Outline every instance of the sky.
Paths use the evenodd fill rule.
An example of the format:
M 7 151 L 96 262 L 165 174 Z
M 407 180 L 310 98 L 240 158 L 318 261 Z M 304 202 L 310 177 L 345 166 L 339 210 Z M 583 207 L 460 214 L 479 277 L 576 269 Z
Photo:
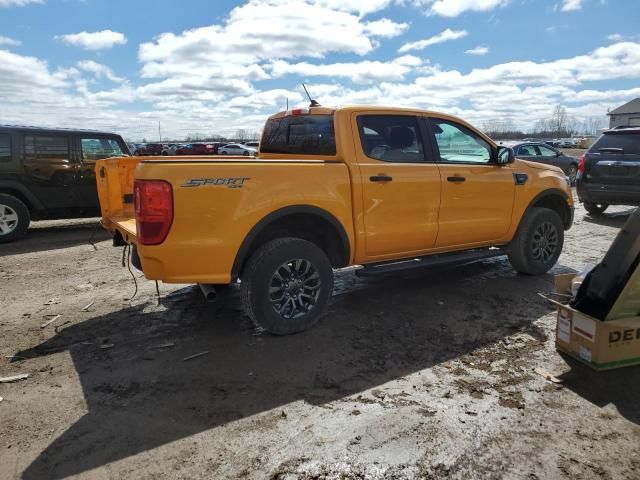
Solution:
M 606 122 L 606 112 L 640 95 L 640 0 L 321 0 L 0 0 L 0 123 L 97 129 L 117 132 L 131 140 L 158 141 L 160 123 L 162 139 L 179 139 L 196 135 L 233 135 L 239 130 L 260 131 L 266 118 L 277 111 L 309 104 L 300 85 L 306 83 L 313 97 L 323 105 L 376 104 L 424 108 L 457 115 L 482 128 L 492 122 L 505 122 L 526 131 L 551 114 L 554 105 L 562 104 L 576 123 L 595 118 Z

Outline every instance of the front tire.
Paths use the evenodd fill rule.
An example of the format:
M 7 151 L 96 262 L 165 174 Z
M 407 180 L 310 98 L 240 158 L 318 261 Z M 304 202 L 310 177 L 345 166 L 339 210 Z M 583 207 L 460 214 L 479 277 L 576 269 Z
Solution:
M 27 233 L 30 222 L 30 212 L 24 203 L 17 198 L 7 194 L 0 194 L 0 243 L 10 242 L 24 237 Z
M 270 241 L 257 249 L 251 256 L 242 272 L 240 290 L 242 304 L 246 314 L 258 326 L 275 335 L 286 335 L 304 331 L 316 323 L 323 314 L 333 289 L 333 271 L 327 255 L 316 245 L 308 241 L 296 238 L 287 237 Z
M 606 209 L 607 209 L 609 205 L 607 204 L 596 203 L 588 202 L 584 202 L 584 206 L 586 211 L 590 214 L 593 215 L 599 215 L 603 214 Z
M 539 275 L 548 272 L 556 263 L 562 251 L 564 243 L 564 227 L 561 219 L 557 212 L 546 208 L 534 207 L 523 220 L 515 237 L 508 248 L 510 263 L 517 272 L 530 275 Z

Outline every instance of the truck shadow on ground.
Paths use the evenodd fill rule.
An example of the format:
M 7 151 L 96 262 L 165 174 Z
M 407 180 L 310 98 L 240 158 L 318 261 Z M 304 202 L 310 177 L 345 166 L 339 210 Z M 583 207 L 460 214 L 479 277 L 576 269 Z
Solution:
M 494 343 L 508 335 L 525 331 L 542 343 L 547 335 L 532 323 L 553 309 L 535 293 L 551 289 L 552 276 L 532 277 L 515 275 L 505 260 L 496 259 L 442 271 L 414 272 L 361 280 L 352 274 L 341 275 L 328 314 L 321 324 L 304 333 L 284 338 L 258 334 L 243 318 L 233 300 L 213 320 L 211 308 L 195 288 L 182 289 L 164 300 L 164 308 L 148 303 L 101 316 L 67 327 L 50 340 L 17 355 L 30 358 L 68 350 L 76 367 L 89 411 L 50 445 L 23 473 L 25 479 L 60 478 L 86 471 L 246 417 L 275 409 L 274 419 L 289 403 L 302 400 L 318 407 L 461 356 Z M 625 412 L 638 424 L 639 411 L 630 408 Z M 202 351 L 210 353 L 187 362 L 182 359 Z M 617 385 L 618 394 L 627 386 Z M 99 346 L 112 344 L 113 348 L 103 349 Z M 619 398 L 611 390 L 608 398 Z
M 84 243 L 90 246 L 90 239 L 95 243 L 109 239 L 109 233 L 104 229 L 97 227 L 97 219 L 92 219 L 78 223 L 71 223 L 71 224 L 47 222 L 46 226 L 38 226 L 35 228 L 30 228 L 26 237 L 20 240 L 0 245 L 0 257 L 44 251 L 54 250 L 76 246 Z

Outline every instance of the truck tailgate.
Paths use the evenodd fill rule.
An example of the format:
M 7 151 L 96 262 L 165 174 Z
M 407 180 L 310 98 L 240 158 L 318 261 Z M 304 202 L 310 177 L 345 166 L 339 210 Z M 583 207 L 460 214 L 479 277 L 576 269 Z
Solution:
M 127 243 L 136 243 L 136 224 L 134 210 L 133 195 L 134 177 L 136 168 L 141 159 L 140 157 L 117 157 L 98 161 L 96 165 L 96 174 L 98 195 L 100 203 L 102 219 L 101 224 L 114 235 L 117 231 Z

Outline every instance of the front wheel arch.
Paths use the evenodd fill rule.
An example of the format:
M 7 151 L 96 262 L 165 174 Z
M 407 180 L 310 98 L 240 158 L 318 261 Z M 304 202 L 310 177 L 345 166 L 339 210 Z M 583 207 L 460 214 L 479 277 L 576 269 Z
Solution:
M 567 230 L 571 227 L 573 220 L 573 211 L 567 202 L 567 194 L 563 191 L 559 189 L 551 189 L 541 192 L 533 198 L 521 216 L 518 227 L 513 237 L 515 237 L 520 229 L 523 221 L 530 212 L 536 207 L 547 208 L 556 212 L 560 216 L 565 230 Z

